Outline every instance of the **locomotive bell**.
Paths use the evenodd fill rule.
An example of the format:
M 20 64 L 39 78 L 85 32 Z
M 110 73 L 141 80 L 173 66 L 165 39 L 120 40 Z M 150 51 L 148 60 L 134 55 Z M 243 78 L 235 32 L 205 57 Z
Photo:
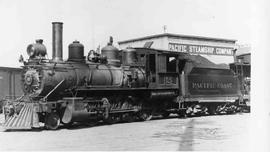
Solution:
M 73 41 L 73 43 L 69 44 L 68 48 L 69 52 L 69 55 L 68 60 L 71 61 L 84 61 L 84 46 L 78 41 Z
M 30 58 L 34 58 L 38 56 L 41 57 L 45 57 L 46 53 L 47 54 L 45 45 L 41 44 L 43 43 L 43 40 L 41 39 L 39 39 L 35 41 L 37 42 L 29 45 L 28 44 L 27 50 L 27 54 L 28 54 Z
M 113 44 L 113 39 L 114 38 L 110 37 L 110 42 L 106 45 L 108 46 L 106 46 L 101 49 L 101 53 L 103 57 L 107 57 L 108 64 L 109 64 L 113 65 L 118 66 L 120 65 L 119 54 L 119 50 L 111 44 Z

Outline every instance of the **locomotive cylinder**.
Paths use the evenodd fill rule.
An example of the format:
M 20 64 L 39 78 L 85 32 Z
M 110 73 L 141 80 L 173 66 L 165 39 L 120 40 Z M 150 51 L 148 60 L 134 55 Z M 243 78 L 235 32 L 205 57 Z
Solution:
M 68 46 L 69 50 L 68 60 L 71 61 L 83 61 L 84 59 L 84 46 L 78 41 L 73 41 L 73 43 L 72 43 Z
M 62 122 L 66 124 L 73 122 L 83 122 L 89 120 L 91 117 L 91 112 L 88 112 L 85 108 L 85 103 L 83 102 L 83 98 L 78 98 L 79 97 L 75 98 L 65 98 L 66 101 L 68 101 L 68 104 L 66 108 L 65 109 L 64 114 L 63 112 Z
M 63 60 L 62 55 L 63 50 L 62 49 L 62 36 L 63 32 L 62 31 L 63 27 L 63 23 L 61 22 L 53 22 L 52 25 L 53 25 L 52 30 L 52 57 L 53 61 L 61 61 Z

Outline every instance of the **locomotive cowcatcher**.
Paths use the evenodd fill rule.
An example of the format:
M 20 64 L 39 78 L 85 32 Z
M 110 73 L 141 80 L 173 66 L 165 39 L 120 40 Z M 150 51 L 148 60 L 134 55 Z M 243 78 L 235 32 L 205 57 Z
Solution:
M 129 122 L 137 120 L 150 120 L 153 115 L 161 115 L 167 118 L 172 112 L 181 116 L 192 115 L 212 114 L 225 113 L 232 113 L 236 111 L 241 95 L 238 78 L 230 69 L 223 68 L 198 55 L 188 55 L 190 54 L 147 48 L 128 48 L 120 50 L 113 46 L 113 41 L 111 37 L 108 45 L 101 49 L 101 54 L 92 50 L 85 58 L 84 53 L 84 47 L 79 41 L 75 41 L 68 46 L 68 59 L 64 61 L 62 58 L 62 32 L 63 24 L 59 22 L 53 22 L 53 38 L 52 59 L 46 59 L 46 47 L 42 44 L 44 40 L 37 40 L 35 44 L 30 44 L 27 48 L 29 59 L 24 62 L 22 57 L 20 61 L 24 63 L 22 75 L 22 87 L 25 94 L 14 101 L 8 101 L 4 108 L 6 121 L 4 125 L 6 129 L 24 129 L 39 128 L 42 124 L 49 129 L 57 129 L 60 124 L 68 125 L 79 122 L 94 122 L 103 121 L 108 123 L 123 122 Z

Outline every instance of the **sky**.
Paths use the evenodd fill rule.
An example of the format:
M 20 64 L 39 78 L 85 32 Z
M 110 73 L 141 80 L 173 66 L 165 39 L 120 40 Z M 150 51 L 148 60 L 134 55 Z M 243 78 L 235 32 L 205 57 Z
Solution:
M 58 21 L 63 23 L 63 50 L 64 58 L 67 58 L 68 44 L 75 40 L 79 40 L 85 47 L 85 53 L 91 49 L 95 49 L 98 45 L 105 46 L 109 39 L 109 36 L 113 36 L 116 47 L 116 42 L 128 39 L 163 33 L 163 26 L 167 25 L 167 32 L 171 33 L 232 39 L 237 39 L 239 44 L 250 44 L 251 40 L 251 4 L 249 0 L 22 0 L 0 0 L 0 17 L 1 21 L 0 28 L 0 42 L 1 46 L 0 53 L 0 66 L 17 67 L 22 65 L 17 61 L 21 54 L 27 59 L 26 49 L 27 45 L 35 42 L 36 39 L 43 39 L 46 46 L 49 58 L 51 58 L 52 38 L 52 27 L 51 22 Z

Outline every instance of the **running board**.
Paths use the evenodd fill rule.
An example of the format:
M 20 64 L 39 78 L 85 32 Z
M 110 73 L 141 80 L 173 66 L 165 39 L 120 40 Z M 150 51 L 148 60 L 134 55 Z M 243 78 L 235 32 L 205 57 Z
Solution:
M 128 109 L 124 110 L 126 109 L 122 110 L 121 109 L 119 110 L 112 110 L 108 112 L 112 114 L 115 113 L 122 113 L 133 112 L 137 112 L 140 110 L 136 109 Z
M 225 103 L 229 102 L 232 103 L 236 101 L 234 100 L 199 100 L 199 103 L 210 102 L 216 102 L 218 103 L 225 102 L 223 103 L 227 102 Z

